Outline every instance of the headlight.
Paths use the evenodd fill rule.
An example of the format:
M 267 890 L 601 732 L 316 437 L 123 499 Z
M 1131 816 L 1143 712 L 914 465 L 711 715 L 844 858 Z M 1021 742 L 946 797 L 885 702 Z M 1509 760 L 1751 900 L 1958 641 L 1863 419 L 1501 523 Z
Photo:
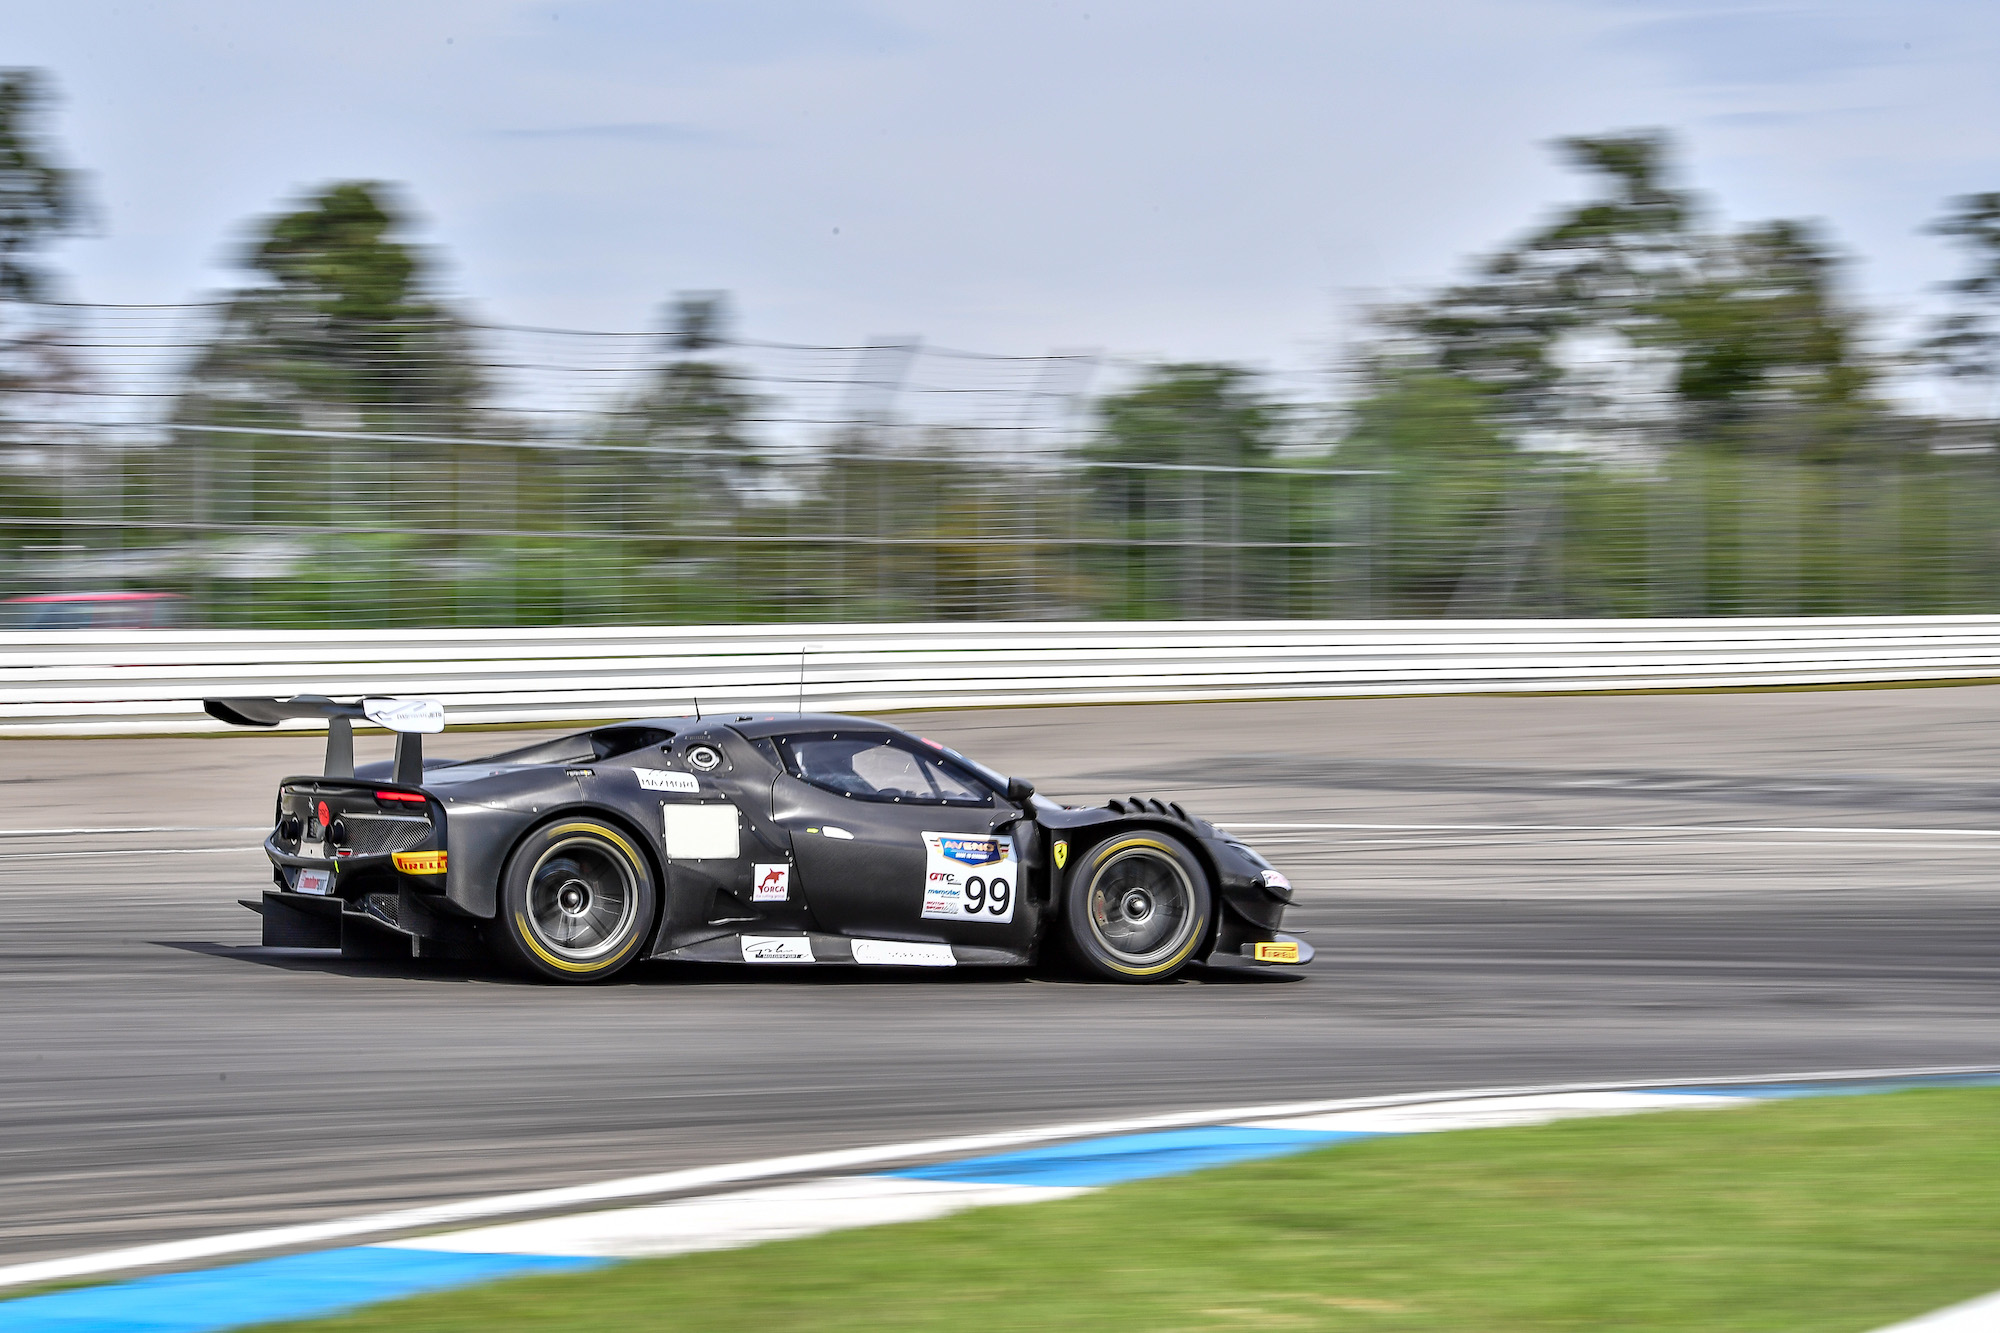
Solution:
M 1290 903 L 1293 899 L 1294 891 L 1289 879 L 1278 871 L 1266 869 L 1258 878 L 1259 885 L 1268 895 L 1281 902 Z

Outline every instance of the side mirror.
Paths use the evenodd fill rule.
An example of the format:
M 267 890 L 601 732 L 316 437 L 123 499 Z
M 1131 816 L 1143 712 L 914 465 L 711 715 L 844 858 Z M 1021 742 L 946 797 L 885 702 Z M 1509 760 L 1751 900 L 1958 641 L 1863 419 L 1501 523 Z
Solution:
M 1019 777 L 1010 777 L 1005 788 L 1004 794 L 1007 799 L 1014 802 L 1024 802 L 1035 793 L 1035 787 L 1031 782 Z

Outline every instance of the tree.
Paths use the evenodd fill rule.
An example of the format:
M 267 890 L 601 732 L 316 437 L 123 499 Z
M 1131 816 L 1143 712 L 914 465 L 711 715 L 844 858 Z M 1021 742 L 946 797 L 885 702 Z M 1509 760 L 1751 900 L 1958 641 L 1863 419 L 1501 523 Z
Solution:
M 1655 321 L 1641 337 L 1671 352 L 1675 359 L 1673 387 L 1684 411 L 1684 426 L 1698 437 L 1716 439 L 1773 408 L 1838 409 L 1862 406 L 1874 375 L 1858 351 L 1859 315 L 1841 304 L 1834 285 L 1839 263 L 1813 226 L 1796 222 L 1774 221 L 1708 242 L 1688 276 L 1648 304 Z
M 1437 369 L 1464 376 L 1503 395 L 1499 406 L 1519 417 L 1547 416 L 1554 410 L 1565 379 L 1559 343 L 1568 335 L 1593 326 L 1629 336 L 1649 318 L 1647 304 L 1686 265 L 1694 203 L 1691 196 L 1671 186 L 1670 143 L 1662 131 L 1640 131 L 1626 134 L 1565 139 L 1557 145 L 1572 164 L 1590 174 L 1601 192 L 1513 244 L 1476 263 L 1474 280 L 1384 315 L 1392 335 L 1420 346 Z
M 1874 409 L 1868 391 L 1876 375 L 1860 336 L 1861 317 L 1840 299 L 1838 258 L 1814 225 L 1774 220 L 1733 231 L 1702 227 L 1700 200 L 1675 185 L 1670 140 L 1659 130 L 1562 140 L 1559 148 L 1597 186 L 1593 196 L 1476 264 L 1474 280 L 1380 313 L 1381 335 L 1369 361 L 1398 375 L 1417 369 L 1461 377 L 1489 392 L 1494 415 L 1521 441 L 1548 440 L 1609 455 L 1701 442 L 1741 451 L 1781 437 L 1795 444 L 1801 420 L 1832 442 L 1874 438 L 1859 426 Z
M 1259 392 L 1250 371 L 1224 363 L 1177 363 L 1152 367 L 1138 386 L 1100 401 L 1098 437 L 1084 449 L 1092 509 L 1124 545 L 1107 572 L 1122 590 L 1117 598 L 1123 615 L 1241 615 L 1246 591 L 1259 580 L 1255 556 L 1246 557 L 1246 543 L 1282 540 L 1282 520 L 1267 512 L 1276 504 L 1274 473 L 1236 471 L 1271 466 L 1281 424 L 1280 410 Z
M 717 292 L 680 293 L 668 311 L 669 343 L 675 355 L 660 367 L 645 390 L 620 413 L 619 440 L 681 450 L 698 450 L 727 456 L 714 462 L 742 464 L 749 454 L 748 423 L 758 404 L 758 397 L 738 387 L 747 377 L 704 354 L 726 344 L 728 314 L 726 296 Z
M 302 209 L 268 219 L 241 261 L 260 281 L 242 289 L 228 302 L 218 333 L 194 369 L 179 414 L 184 422 L 248 416 L 265 424 L 304 424 L 352 429 L 451 429 L 463 426 L 480 389 L 465 328 L 436 298 L 424 255 L 398 236 L 408 225 L 388 186 L 372 182 L 343 182 L 321 189 Z
M 1268 461 L 1278 428 L 1277 410 L 1254 389 L 1252 373 L 1240 367 L 1209 363 L 1180 363 L 1154 366 L 1137 387 L 1106 398 L 1099 404 L 1100 432 L 1086 456 L 1103 461 L 1211 466 L 1252 466 Z
M 1970 272 L 1946 285 L 1959 307 L 1940 318 L 1921 351 L 1953 377 L 1983 383 L 1989 394 L 1983 410 L 1990 416 L 2000 411 L 2000 403 L 1991 395 L 2000 385 L 2000 191 L 1962 196 L 1949 202 L 1949 212 L 1928 229 L 1955 242 L 1969 255 Z
M 72 374 L 46 322 L 20 308 L 50 298 L 54 278 L 39 262 L 39 253 L 54 239 L 79 232 L 87 218 L 80 177 L 60 162 L 59 153 L 43 129 L 43 121 L 53 100 L 45 74 L 33 69 L 0 69 L 0 392 L 50 387 Z

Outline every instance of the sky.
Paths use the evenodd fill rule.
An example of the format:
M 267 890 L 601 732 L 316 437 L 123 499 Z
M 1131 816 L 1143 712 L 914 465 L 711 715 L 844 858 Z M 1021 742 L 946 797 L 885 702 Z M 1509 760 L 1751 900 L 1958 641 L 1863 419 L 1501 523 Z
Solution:
M 539 4 L 494 0 L 145 0 L 0 1 L 0 64 L 46 68 L 62 99 L 53 127 L 71 163 L 87 173 L 98 221 L 55 253 L 71 300 L 155 304 L 199 299 L 241 279 L 231 264 L 255 220 L 336 178 L 400 182 L 449 295 L 480 321 L 607 330 L 651 329 L 675 290 L 728 290 L 744 336 L 826 345 L 913 334 L 938 345 L 1011 353 L 1094 348 L 1133 358 L 1228 359 L 1292 372 L 1331 363 L 1370 302 L 1449 281 L 1467 257 L 1523 231 L 1582 186 L 1548 148 L 1555 137 L 1661 125 L 1680 137 L 1685 181 L 1711 195 L 1726 218 L 1816 217 L 1850 255 L 1853 298 L 1907 325 L 1955 268 L 1949 247 L 1921 230 L 1951 195 L 2000 188 L 2000 6 L 1973 0 L 1845 0 L 1816 4 L 1697 0 L 1230 0 L 969 0 L 640 0 Z

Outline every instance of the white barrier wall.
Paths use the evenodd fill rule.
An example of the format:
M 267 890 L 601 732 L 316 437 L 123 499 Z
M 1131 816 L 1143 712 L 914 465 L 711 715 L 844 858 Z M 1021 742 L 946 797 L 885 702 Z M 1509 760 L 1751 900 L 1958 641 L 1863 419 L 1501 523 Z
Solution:
M 1960 617 L 1648 620 L 1115 622 L 373 631 L 331 634 L 299 631 L 93 631 L 0 633 L 0 735 L 178 732 L 218 729 L 200 708 L 204 695 L 395 694 L 439 697 L 459 724 L 620 718 L 711 711 L 806 709 L 856 712 L 965 706 L 1225 700 L 1408 694 L 1698 688 L 2000 678 L 2000 618 Z

